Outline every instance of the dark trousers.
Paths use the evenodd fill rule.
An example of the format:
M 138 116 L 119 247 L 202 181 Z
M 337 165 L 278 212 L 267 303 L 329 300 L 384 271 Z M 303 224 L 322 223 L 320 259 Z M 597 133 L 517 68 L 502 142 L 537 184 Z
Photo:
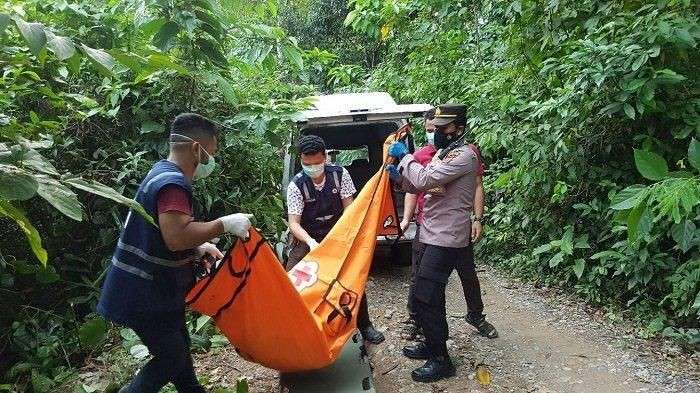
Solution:
M 168 382 L 172 382 L 179 393 L 205 393 L 204 389 L 199 383 L 196 377 L 190 352 L 190 338 L 185 325 L 183 316 L 182 323 L 170 326 L 157 326 L 147 325 L 132 327 L 153 357 L 138 373 L 126 390 L 126 393 L 155 393 L 160 391 Z
M 480 283 L 477 275 L 473 250 L 473 246 L 471 243 L 468 247 L 465 263 L 455 265 L 460 279 L 467 307 L 468 313 L 470 318 L 479 319 L 483 317 L 484 306 L 481 294 Z M 419 238 L 420 226 L 418 226 L 415 237 L 412 244 L 412 258 L 409 293 L 407 305 L 409 316 L 415 319 L 415 313 L 413 305 L 414 299 L 414 288 L 416 280 L 416 274 L 420 266 L 420 262 L 426 245 L 420 243 Z
M 455 268 L 461 275 L 475 269 L 473 259 L 469 259 L 469 248 L 452 248 L 429 245 L 424 245 L 413 287 L 413 299 L 412 306 L 418 325 L 422 328 L 431 356 L 448 356 L 446 344 L 448 336 L 448 326 L 446 317 L 445 290 L 451 273 Z
M 308 254 L 310 250 L 307 244 L 294 238 L 290 233 L 290 238 L 288 246 L 288 259 L 285 265 L 285 270 L 289 271 Z M 371 322 L 368 310 L 367 295 L 365 293 L 360 302 L 357 322 L 357 326 L 361 331 L 371 326 Z

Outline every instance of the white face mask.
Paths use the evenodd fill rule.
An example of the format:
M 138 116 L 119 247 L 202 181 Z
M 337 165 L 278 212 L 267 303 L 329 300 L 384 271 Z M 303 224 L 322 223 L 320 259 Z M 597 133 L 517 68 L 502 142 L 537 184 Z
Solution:
M 321 163 L 323 164 L 307 165 L 302 164 L 302 168 L 304 173 L 313 179 L 315 179 L 319 177 L 324 173 L 325 169 L 325 164 Z
M 433 132 L 427 132 L 426 135 L 427 143 L 431 145 L 434 145 L 434 141 L 435 133 Z
M 211 174 L 215 168 L 216 164 L 214 157 L 209 154 L 200 144 L 200 150 L 198 156 L 199 161 L 195 169 L 193 176 L 193 180 L 203 179 Z M 186 139 L 194 143 L 194 140 L 184 135 L 176 134 L 171 134 L 171 138 L 174 136 Z M 208 158 L 206 165 L 202 161 L 202 156 L 201 152 L 204 152 Z M 183 142 L 173 141 L 171 140 L 171 143 L 181 143 Z

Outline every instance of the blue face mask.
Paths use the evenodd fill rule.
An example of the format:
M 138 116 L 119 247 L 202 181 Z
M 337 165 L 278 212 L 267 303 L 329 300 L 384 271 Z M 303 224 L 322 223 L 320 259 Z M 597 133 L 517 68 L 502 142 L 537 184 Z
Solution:
M 325 164 L 321 163 L 323 164 L 307 165 L 302 164 L 302 169 L 304 173 L 313 179 L 315 179 L 321 176 L 324 172 L 325 168 Z

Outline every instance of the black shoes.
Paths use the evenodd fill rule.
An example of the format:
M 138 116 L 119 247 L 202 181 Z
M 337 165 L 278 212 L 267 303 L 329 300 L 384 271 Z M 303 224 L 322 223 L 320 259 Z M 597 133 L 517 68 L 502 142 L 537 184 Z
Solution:
M 456 372 L 455 368 L 450 359 L 449 356 L 440 356 L 438 357 L 434 357 L 430 359 L 421 367 L 414 370 L 411 375 L 413 380 L 417 382 L 422 382 L 426 383 L 430 382 L 434 382 L 454 376 Z
M 423 342 L 417 342 L 417 343 L 409 346 L 405 346 L 402 351 L 405 356 L 411 359 L 424 360 L 429 359 L 430 355 L 427 345 Z
M 490 339 L 494 339 L 498 337 L 498 333 L 496 329 L 493 325 L 486 321 L 485 316 L 475 317 L 471 315 L 467 315 L 465 319 L 468 323 L 476 328 L 482 336 L 486 337 Z
M 382 343 L 385 339 L 384 334 L 377 330 L 371 325 L 359 331 L 365 341 L 375 345 Z

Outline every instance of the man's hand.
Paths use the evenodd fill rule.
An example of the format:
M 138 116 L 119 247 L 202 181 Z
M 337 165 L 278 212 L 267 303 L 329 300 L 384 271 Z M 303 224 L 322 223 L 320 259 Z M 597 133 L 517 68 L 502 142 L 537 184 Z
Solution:
M 218 261 L 224 258 L 224 256 L 218 248 L 212 243 L 207 242 L 197 247 L 197 254 L 198 258 L 203 260 L 205 270 L 209 271 L 212 267 L 212 262 L 206 258 L 202 258 L 207 255 L 212 257 L 214 261 Z
M 396 181 L 400 178 L 400 174 L 397 167 L 394 165 L 388 165 L 384 168 L 389 174 L 390 178 L 395 181 Z
M 473 221 L 471 227 L 471 243 L 475 243 L 479 241 L 482 235 L 482 225 L 480 221 Z
M 306 242 L 310 250 L 309 252 L 313 251 L 314 250 L 319 247 L 319 243 L 314 239 L 313 238 L 309 238 Z
M 219 220 L 222 224 L 225 232 L 230 233 L 242 239 L 247 239 L 249 236 L 249 230 L 252 224 L 251 224 L 250 220 L 254 216 L 251 214 L 236 213 L 219 218 Z
M 393 142 L 390 146 L 388 150 L 388 155 L 398 160 L 399 162 L 407 153 L 408 155 L 408 149 L 406 145 L 404 143 L 400 142 Z
M 408 227 L 410 223 L 410 221 L 403 219 L 400 224 L 401 231 L 404 232 L 405 232 Z

